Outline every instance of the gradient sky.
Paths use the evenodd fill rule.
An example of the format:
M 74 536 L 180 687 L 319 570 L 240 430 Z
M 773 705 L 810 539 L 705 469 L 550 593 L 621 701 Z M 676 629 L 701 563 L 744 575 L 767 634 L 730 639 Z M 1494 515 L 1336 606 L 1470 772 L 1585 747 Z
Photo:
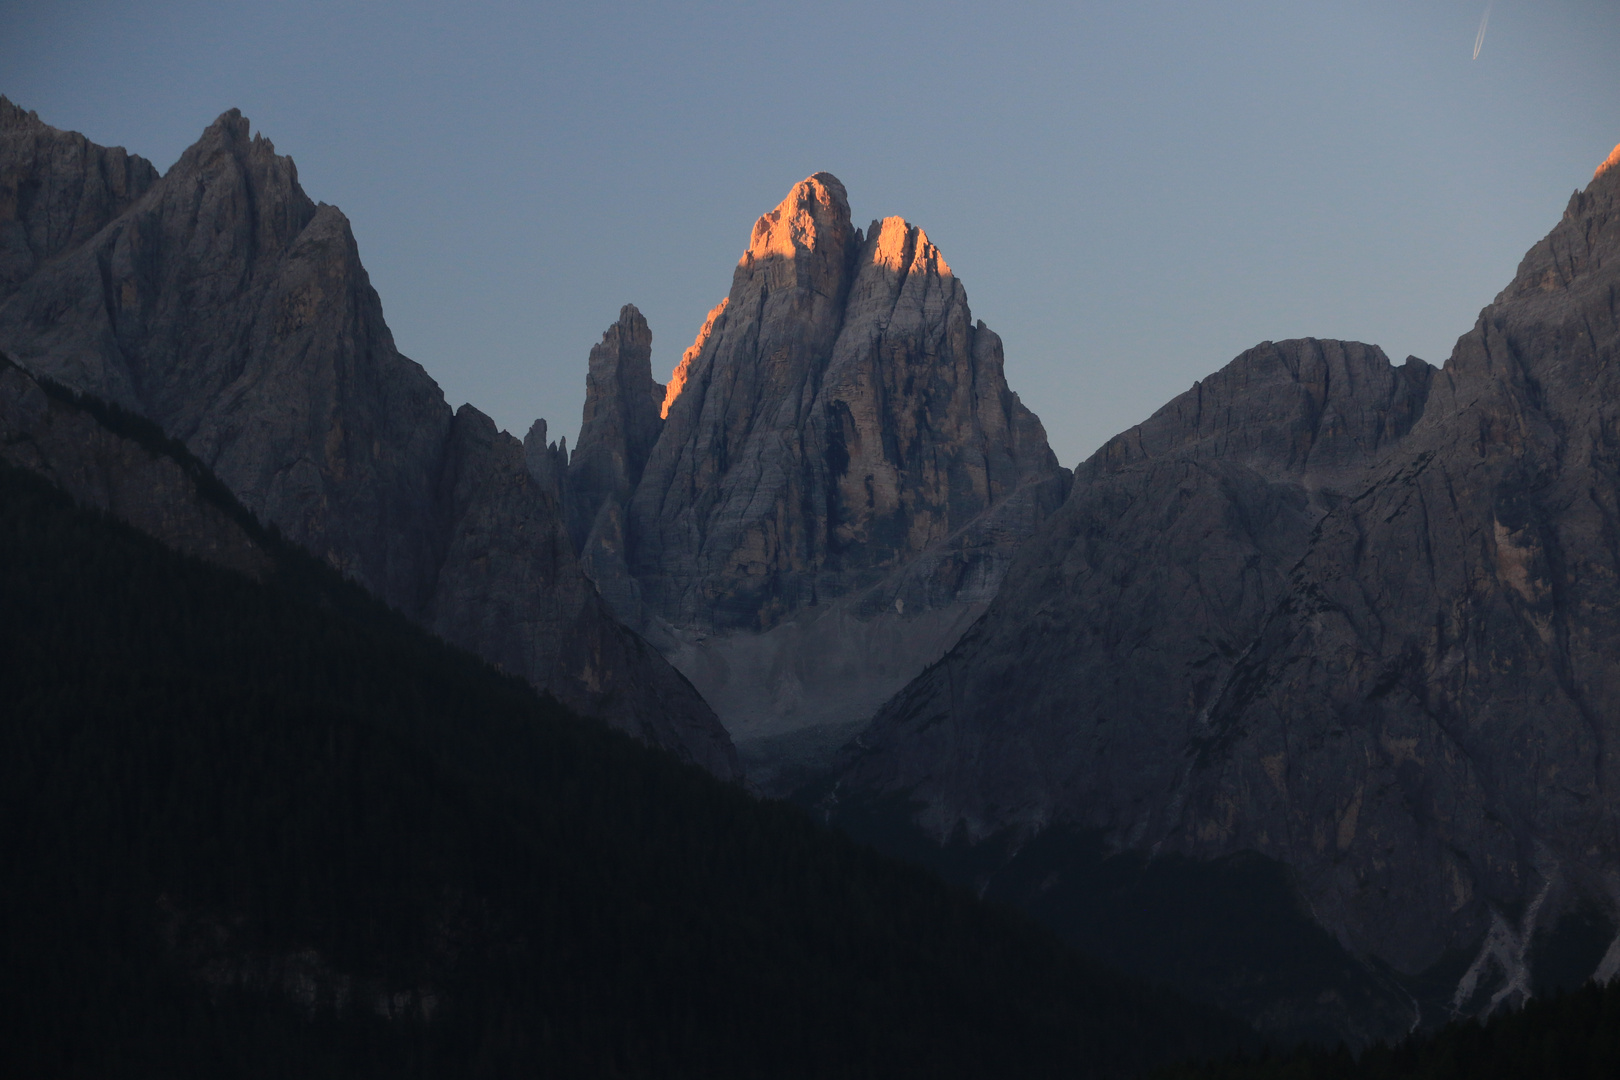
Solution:
M 1257 341 L 1307 335 L 1354 338 L 1440 363 L 1620 137 L 1620 3 L 1608 0 L 1497 0 L 1478 60 L 1472 58 L 1484 0 L 1068 3 L 530 3 L 306 2 L 267 4 L 0 0 L 0 92 L 51 123 L 142 154 L 165 170 L 220 111 L 235 106 L 297 163 L 305 190 L 347 212 L 399 346 L 439 381 L 453 405 L 470 400 L 519 436 L 537 414 L 571 437 L 579 424 L 587 352 L 626 301 L 638 304 L 654 329 L 654 375 L 662 381 L 728 283 L 753 221 L 810 172 L 829 170 L 845 182 L 858 225 L 894 213 L 926 228 L 966 286 L 974 313 L 1004 337 L 1009 383 L 1043 419 L 1061 461 L 1070 465 Z

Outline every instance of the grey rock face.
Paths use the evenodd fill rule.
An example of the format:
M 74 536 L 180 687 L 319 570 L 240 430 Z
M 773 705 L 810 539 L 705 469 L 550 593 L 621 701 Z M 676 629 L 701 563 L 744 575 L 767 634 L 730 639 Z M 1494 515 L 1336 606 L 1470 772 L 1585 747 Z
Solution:
M 638 482 L 662 428 L 661 408 L 666 388 L 653 380 L 651 372 L 651 333 L 643 316 L 633 305 L 627 305 L 590 353 L 584 411 L 577 445 L 569 463 L 569 487 L 572 500 L 570 527 L 577 548 L 582 546 L 604 502 L 612 499 L 622 506 Z
M 619 623 L 578 567 L 558 506 L 530 474 L 523 445 L 470 405 L 463 405 L 453 420 L 446 462 L 439 483 L 439 518 L 446 526 L 444 557 L 423 621 L 444 637 L 541 686 L 584 715 L 604 716 L 655 745 L 664 746 L 721 777 L 740 776 L 735 749 L 714 714 L 683 677 L 640 637 Z
M 24 111 L 0 95 L 0 189 L 0 302 L 46 261 L 79 246 L 140 198 L 158 179 L 157 170 L 145 160 L 120 148 L 102 148 L 75 133 L 59 131 L 40 122 L 34 113 Z
M 542 418 L 534 421 L 523 441 L 526 465 L 530 474 L 549 496 L 566 510 L 568 452 L 565 438 L 547 444 L 547 422 Z
M 654 609 L 679 626 L 764 629 L 783 611 L 815 598 L 801 595 L 800 579 L 825 546 L 816 492 L 806 489 L 817 471 L 801 468 L 807 457 L 804 441 L 819 379 L 839 331 L 855 240 L 842 184 L 820 173 L 797 186 L 787 200 L 755 225 L 749 247 L 735 271 L 727 308 L 717 320 L 703 355 L 694 360 L 681 395 L 674 401 L 630 508 L 630 567 Z
M 1536 955 L 1564 914 L 1596 911 L 1612 928 L 1620 911 L 1620 823 L 1613 746 L 1620 714 L 1620 530 L 1619 386 L 1612 365 L 1620 346 L 1620 171 L 1607 171 L 1580 194 L 1438 373 L 1414 360 L 1397 370 L 1366 346 L 1309 341 L 1260 346 L 1110 443 L 1080 468 L 1070 500 L 1020 555 L 995 602 L 949 656 L 889 702 L 843 766 L 842 790 L 906 795 L 920 804 L 916 820 L 937 838 L 1066 827 L 1102 833 L 1114 848 L 1181 853 L 1204 859 L 1253 850 L 1289 864 L 1313 916 L 1350 950 L 1430 988 L 1428 1019 L 1486 1010 L 1529 995 Z M 1586 958 L 1583 974 L 1620 972 L 1620 943 Z
M 637 732 L 660 730 L 665 711 L 684 735 L 670 746 L 697 761 L 710 762 L 722 729 L 699 695 L 649 650 L 621 643 L 613 672 L 667 692 L 664 702 L 638 688 L 619 691 L 602 685 L 604 667 L 559 642 L 603 614 L 579 571 L 560 506 L 531 475 L 516 440 L 472 437 L 476 418 L 455 421 L 438 387 L 420 366 L 397 352 L 343 214 L 312 202 L 299 187 L 294 166 L 232 110 L 219 118 L 169 172 L 83 243 L 35 270 L 0 306 L 0 344 L 27 368 L 142 413 L 182 440 L 257 515 L 406 612 L 579 707 L 608 710 L 607 719 Z M 72 140 L 30 118 L 32 141 L 14 133 L 0 151 Z M 518 529 L 522 540 L 468 534 L 482 514 Z M 36 157 L 5 157 L 0 172 L 21 176 Z M 499 573 L 511 573 L 505 590 L 547 589 L 556 595 L 503 597 Z M 614 641 L 622 628 L 592 627 L 586 638 Z M 493 485 L 488 493 L 470 489 L 470 476 Z M 528 556 L 510 548 L 520 542 L 534 545 Z M 641 712 L 656 702 L 660 717 Z
M 1314 525 L 1343 494 L 1333 486 L 1347 466 L 1366 462 L 1383 441 L 1396 442 L 1422 405 L 1433 370 L 1419 360 L 1394 369 L 1378 349 L 1359 344 L 1303 340 L 1258 346 L 1107 445 L 1080 468 L 1069 500 L 1018 556 L 998 600 L 949 657 L 890 702 L 863 741 L 869 749 L 854 765 L 850 778 L 866 787 L 927 793 L 929 829 L 942 838 L 961 826 L 981 838 L 1010 825 L 1041 828 L 1071 804 L 1092 812 L 1078 824 L 1111 829 L 1132 843 L 1147 831 L 1115 808 L 1136 806 L 1142 791 L 1172 788 L 1180 762 L 1162 749 L 1186 742 L 1187 700 L 1209 692 L 1210 669 L 1253 639 L 1285 588 L 1289 569 L 1306 550 Z M 952 677 L 970 663 L 974 678 L 966 690 L 949 691 Z
M 567 496 L 570 531 L 585 571 L 614 610 L 633 625 L 641 623 L 639 588 L 625 564 L 625 512 L 663 426 L 662 409 L 666 388 L 651 378 L 651 332 L 642 314 L 632 305 L 627 305 L 590 353 L 583 417 L 577 446 L 567 465 Z
M 397 353 L 345 219 L 335 208 L 313 204 L 297 185 L 295 166 L 262 137 L 250 139 L 247 121 L 234 111 L 221 117 L 148 194 L 84 245 L 28 279 L 0 309 L 0 341 L 28 368 L 147 415 L 184 442 L 255 512 L 404 611 L 419 610 L 431 586 L 435 562 L 431 493 L 451 416 L 440 391 L 420 367 Z
M 897 218 L 874 223 L 869 240 L 850 227 L 846 193 L 834 177 L 817 173 L 756 224 L 727 300 L 688 371 L 629 509 L 629 565 L 654 611 L 674 625 L 718 631 L 767 630 L 791 612 L 861 591 L 955 534 L 1020 487 L 1062 477 L 1039 422 L 1005 386 L 999 338 L 970 319 L 964 290 L 926 235 Z
M 579 520 L 591 519 L 581 558 L 616 612 L 647 633 L 720 709 L 735 737 L 758 741 L 810 727 L 845 732 L 941 653 L 995 592 L 1015 548 L 1063 498 L 1069 478 L 1049 450 L 1041 424 L 1005 385 L 1000 338 L 970 316 L 964 289 L 924 232 L 895 217 L 873 223 L 867 236 L 852 227 L 844 187 L 824 172 L 808 178 L 756 223 L 725 300 L 712 311 L 670 380 L 661 431 L 641 467 L 629 433 L 634 421 L 653 433 L 657 412 L 640 410 L 651 382 L 640 316 L 616 324 L 592 354 L 585 424 L 569 474 Z M 628 499 L 599 496 L 641 469 Z

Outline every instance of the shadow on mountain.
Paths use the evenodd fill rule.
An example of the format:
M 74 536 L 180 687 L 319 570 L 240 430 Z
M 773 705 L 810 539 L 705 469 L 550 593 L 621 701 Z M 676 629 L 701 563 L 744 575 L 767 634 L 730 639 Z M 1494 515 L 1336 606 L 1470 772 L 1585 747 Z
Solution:
M 764 802 L 536 695 L 527 685 L 435 640 L 311 557 L 259 529 L 274 560 L 261 582 L 176 553 L 104 514 L 80 509 L 34 474 L 0 465 L 0 814 L 0 1071 L 7 1075 L 456 1076 L 840 1076 L 1127 1075 L 1151 1064 L 1243 1044 L 1243 1028 L 1219 1014 L 1128 981 L 1063 949 L 1049 934 L 817 827 L 790 805 Z
M 1142 979 L 1168 985 L 1190 997 L 1228 1010 L 1256 1025 L 1276 1044 L 1361 1045 L 1408 1031 L 1417 1018 L 1413 999 L 1391 975 L 1351 956 L 1311 918 L 1287 866 L 1251 851 L 1203 862 L 1172 853 L 1155 858 L 1141 851 L 1109 852 L 1100 835 L 1054 826 L 1025 839 L 1006 833 L 972 844 L 959 836 L 943 846 L 933 842 L 913 822 L 917 807 L 902 798 L 844 801 L 828 800 L 825 789 L 805 788 L 797 799 L 831 809 L 829 820 L 851 836 L 974 890 L 982 899 L 1015 908 L 1049 926 L 1072 945 Z

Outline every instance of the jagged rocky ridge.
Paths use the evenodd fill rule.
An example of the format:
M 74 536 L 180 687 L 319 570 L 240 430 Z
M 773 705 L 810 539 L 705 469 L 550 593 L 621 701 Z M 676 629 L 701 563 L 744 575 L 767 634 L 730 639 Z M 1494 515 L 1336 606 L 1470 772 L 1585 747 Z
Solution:
M 0 99 L 0 345 L 29 370 L 149 417 L 182 441 L 258 516 L 449 640 L 522 675 L 582 713 L 599 715 L 724 776 L 739 776 L 734 750 L 712 711 L 686 680 L 612 614 L 580 570 L 556 488 L 534 478 L 522 445 L 469 405 L 452 414 L 434 380 L 396 349 L 345 218 L 334 206 L 313 203 L 298 185 L 295 166 L 233 110 L 221 116 L 163 177 L 138 157 L 96 146 Z
M 608 605 L 650 637 L 705 691 L 763 767 L 813 759 L 913 676 L 846 756 L 824 804 L 834 815 L 887 800 L 938 845 L 982 854 L 975 882 L 992 894 L 1018 880 L 1030 905 L 1059 902 L 1077 871 L 1034 864 L 1041 843 L 1068 832 L 1118 857 L 1210 867 L 1250 852 L 1288 869 L 1306 913 L 1354 970 L 1284 1001 L 1274 987 L 1229 999 L 1268 1030 L 1370 1038 L 1524 999 L 1556 953 L 1580 976 L 1620 971 L 1620 885 L 1611 760 L 1617 514 L 1615 203 L 1620 169 L 1603 169 L 1440 370 L 1354 343 L 1310 340 L 1262 344 L 1111 443 L 1069 477 L 1049 454 L 1039 423 L 1005 386 L 998 339 L 969 316 L 962 287 L 922 232 L 894 217 L 854 231 L 841 184 L 818 173 L 758 222 L 732 284 L 665 387 L 652 378 L 647 324 L 628 306 L 591 355 L 585 423 L 574 456 L 539 421 L 521 447 L 471 407 L 452 414 L 428 376 L 395 350 L 341 214 L 304 197 L 291 164 L 229 112 L 161 180 L 145 161 L 50 128 L 0 100 L 0 342 L 36 370 L 154 417 L 204 459 L 255 511 L 419 620 L 563 697 L 733 776 L 732 748 L 693 688 L 608 615 Z M 43 399 L 31 377 L 0 377 L 7 458 L 51 474 L 74 494 L 199 554 L 232 557 L 208 518 L 180 521 L 139 493 L 178 481 Z
M 842 740 L 890 694 L 939 656 L 994 596 L 1013 552 L 1065 495 L 1070 474 L 1056 462 L 1039 421 L 1005 384 L 1000 338 L 970 316 L 963 287 L 925 233 L 895 216 L 855 230 L 843 186 L 823 172 L 805 180 L 755 225 L 726 297 L 710 314 L 665 388 L 650 376 L 650 336 L 641 315 L 629 306 L 591 354 L 584 422 L 568 472 L 570 509 L 584 565 L 621 617 L 653 639 L 705 694 L 754 761 L 767 788 L 780 761 Z
M 1067 503 L 1019 554 L 996 601 L 948 655 L 889 702 L 846 756 L 823 804 L 830 812 L 889 799 L 937 843 L 984 844 L 997 837 L 1010 859 L 989 873 L 1014 873 L 1022 845 L 1063 829 L 1100 838 L 1106 850 L 1211 860 L 1250 850 L 1287 864 L 1310 916 L 1369 970 L 1397 984 L 1363 1013 L 1323 996 L 1341 1034 L 1362 1039 L 1518 1002 L 1543 985 L 1542 966 L 1558 961 L 1575 980 L 1620 972 L 1620 776 L 1614 752 L 1620 719 L 1620 169 L 1603 168 L 1437 371 L 1414 359 L 1394 369 L 1375 348 L 1303 340 L 1258 346 L 1083 462 Z M 1069 887 L 1055 873 L 1025 898 Z

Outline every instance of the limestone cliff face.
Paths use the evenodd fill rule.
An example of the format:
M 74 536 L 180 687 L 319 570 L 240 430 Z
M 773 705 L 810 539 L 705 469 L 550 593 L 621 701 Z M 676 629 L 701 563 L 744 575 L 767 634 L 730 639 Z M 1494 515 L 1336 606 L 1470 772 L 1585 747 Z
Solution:
M 1601 170 L 1437 373 L 1413 360 L 1397 370 L 1364 345 L 1286 342 L 1255 349 L 1106 446 L 1080 468 L 1070 499 L 1020 555 L 991 609 L 946 658 L 889 702 L 843 766 L 842 792 L 905 794 L 922 805 L 916 820 L 937 838 L 1068 828 L 1100 831 L 1114 847 L 1203 857 L 1258 850 L 1291 866 L 1310 911 L 1343 945 L 1406 978 L 1431 1019 L 1522 1000 L 1537 983 L 1537 964 L 1570 952 L 1565 915 L 1603 935 L 1575 962 L 1579 976 L 1620 972 L 1620 775 L 1611 749 L 1620 733 L 1620 375 L 1620 170 Z
M 829 532 L 833 561 L 850 588 L 878 572 L 911 571 L 893 599 L 917 608 L 955 601 L 988 601 L 995 593 L 1012 551 L 1037 521 L 1063 500 L 1069 478 L 1048 447 L 1043 426 L 1006 385 L 1000 338 L 970 315 L 964 288 L 922 230 L 895 217 L 873 222 L 860 255 L 843 325 L 824 378 L 819 411 L 831 490 Z
M 40 122 L 35 114 L 24 111 L 0 95 L 0 227 L 0 302 L 45 262 L 82 244 L 141 197 L 158 179 L 157 170 L 147 161 L 120 148 L 102 148 L 76 133 L 60 131 Z
M 603 689 L 603 665 L 564 648 L 562 637 L 605 615 L 578 568 L 559 501 L 529 472 L 515 440 L 473 438 L 476 419 L 455 420 L 438 387 L 420 366 L 397 352 L 343 214 L 304 195 L 293 164 L 234 111 L 223 114 L 173 168 L 82 242 L 39 264 L 0 305 L 0 345 L 28 369 L 143 414 L 186 444 L 254 513 L 404 611 L 518 672 L 566 702 L 636 731 L 654 730 L 663 720 L 644 713 L 657 694 Z M 671 747 L 730 776 L 736 767 L 712 754 L 723 733 L 701 697 L 644 647 L 621 641 L 611 667 L 617 674 L 668 694 L 662 705 L 685 735 Z M 42 186 L 97 190 L 89 175 L 107 171 L 108 151 L 84 152 L 81 180 L 63 178 L 61 159 L 29 148 L 77 144 L 30 116 L 12 114 L 1 149 L 0 175 L 18 177 L 17 191 Z M 521 558 L 509 549 L 514 541 L 470 528 L 483 514 L 518 528 L 534 550 Z M 555 595 L 518 597 L 509 611 L 501 589 L 512 594 L 539 588 Z M 623 628 L 593 626 L 585 636 L 616 640 Z M 488 491 L 466 486 L 473 475 L 490 479 Z
M 509 671 L 522 673 L 585 715 L 604 716 L 655 745 L 665 746 L 722 777 L 738 776 L 736 752 L 720 724 L 689 683 L 639 636 L 619 622 L 579 568 L 557 504 L 532 477 L 523 445 L 469 404 L 455 413 L 438 490 L 438 520 L 444 523 L 444 556 L 422 620 L 449 641 L 476 652 Z
M 846 192 L 834 177 L 820 173 L 796 186 L 782 204 L 757 222 L 724 306 L 711 315 L 651 457 L 629 510 L 629 566 L 653 609 L 676 626 L 765 632 L 793 611 L 826 603 L 867 587 L 942 542 L 1023 485 L 1061 476 L 1038 421 L 1005 386 L 999 338 L 971 321 L 963 288 L 925 234 L 895 217 L 873 225 L 869 240 L 850 226 Z
M 627 305 L 590 353 L 584 413 L 577 444 L 569 462 L 570 528 L 576 547 L 581 547 L 604 503 L 611 500 L 622 506 L 636 486 L 663 426 L 661 412 L 666 388 L 653 380 L 651 372 L 651 332 L 642 314 L 632 305 Z
M 691 373 L 691 366 L 703 353 L 729 303 L 729 296 L 724 298 L 710 310 L 698 332 L 693 344 L 686 349 L 674 370 L 665 389 L 665 396 L 660 411 L 660 418 L 666 418 L 673 403 L 681 394 Z
M 929 786 L 931 831 L 946 837 L 961 823 L 976 838 L 1013 824 L 1037 829 L 1055 817 L 1060 790 L 1098 815 L 1083 822 L 1132 833 L 1136 824 L 1115 819 L 1144 790 L 1171 788 L 1180 763 L 1159 749 L 1185 742 L 1186 700 L 1208 693 L 1209 668 L 1242 651 L 1286 589 L 1288 571 L 1308 547 L 1313 527 L 1342 496 L 1342 478 L 1404 435 L 1426 398 L 1433 369 L 1418 360 L 1394 369 L 1379 349 L 1354 343 L 1302 340 L 1262 344 L 1174 400 L 1143 424 L 1117 437 L 1080 467 L 1070 499 L 1020 554 L 997 602 L 950 656 L 886 707 L 853 771 L 863 785 L 915 791 L 943 754 L 1006 771 L 1012 757 L 1020 766 L 986 790 L 977 780 L 968 790 L 942 776 Z M 954 667 L 972 658 L 985 697 L 968 702 L 946 701 Z M 960 722 L 969 714 L 988 726 L 936 729 L 929 720 Z M 971 729 L 973 742 L 960 748 L 953 741 Z
M 419 610 L 431 587 L 435 558 L 431 494 L 451 413 L 427 373 L 396 351 L 345 219 L 333 206 L 316 206 L 297 185 L 295 167 L 262 137 L 250 138 L 247 120 L 233 112 L 222 115 L 143 198 L 81 246 L 29 278 L 0 309 L 0 341 L 28 368 L 147 415 L 184 442 L 256 513 L 405 611 Z
M 764 629 L 790 608 L 814 601 L 813 589 L 803 579 L 825 550 L 825 493 L 814 490 L 822 470 L 802 467 L 815 454 L 807 442 L 819 381 L 839 332 L 856 241 L 842 184 L 824 173 L 800 183 L 778 208 L 760 218 L 736 270 L 724 312 L 715 319 L 703 353 L 691 362 L 684 389 L 673 403 L 629 510 L 630 568 L 654 609 L 679 626 Z
M 590 353 L 583 416 L 577 445 L 567 465 L 566 497 L 571 534 L 583 567 L 607 601 L 629 621 L 639 622 L 639 589 L 625 567 L 625 511 L 663 427 L 662 410 L 667 388 L 653 380 L 651 372 L 651 332 L 642 314 L 632 305 L 627 305 Z
M 1056 463 L 1039 422 L 1006 386 L 1000 339 L 971 318 L 964 289 L 925 233 L 896 217 L 873 223 L 867 235 L 852 227 L 845 189 L 823 172 L 806 179 L 755 224 L 725 300 L 711 311 L 663 393 L 663 423 L 628 500 L 602 499 L 580 550 L 593 578 L 622 617 L 644 628 L 719 709 L 735 736 L 756 739 L 816 726 L 843 734 L 941 653 L 996 590 L 1013 549 L 1064 496 L 1069 474 Z M 592 354 L 585 417 L 616 417 L 600 460 L 636 460 L 622 446 L 626 403 L 639 406 L 652 376 L 643 373 L 641 327 L 621 320 Z M 628 393 L 594 373 L 622 370 L 623 342 L 637 343 Z M 583 429 L 569 480 L 587 476 Z

